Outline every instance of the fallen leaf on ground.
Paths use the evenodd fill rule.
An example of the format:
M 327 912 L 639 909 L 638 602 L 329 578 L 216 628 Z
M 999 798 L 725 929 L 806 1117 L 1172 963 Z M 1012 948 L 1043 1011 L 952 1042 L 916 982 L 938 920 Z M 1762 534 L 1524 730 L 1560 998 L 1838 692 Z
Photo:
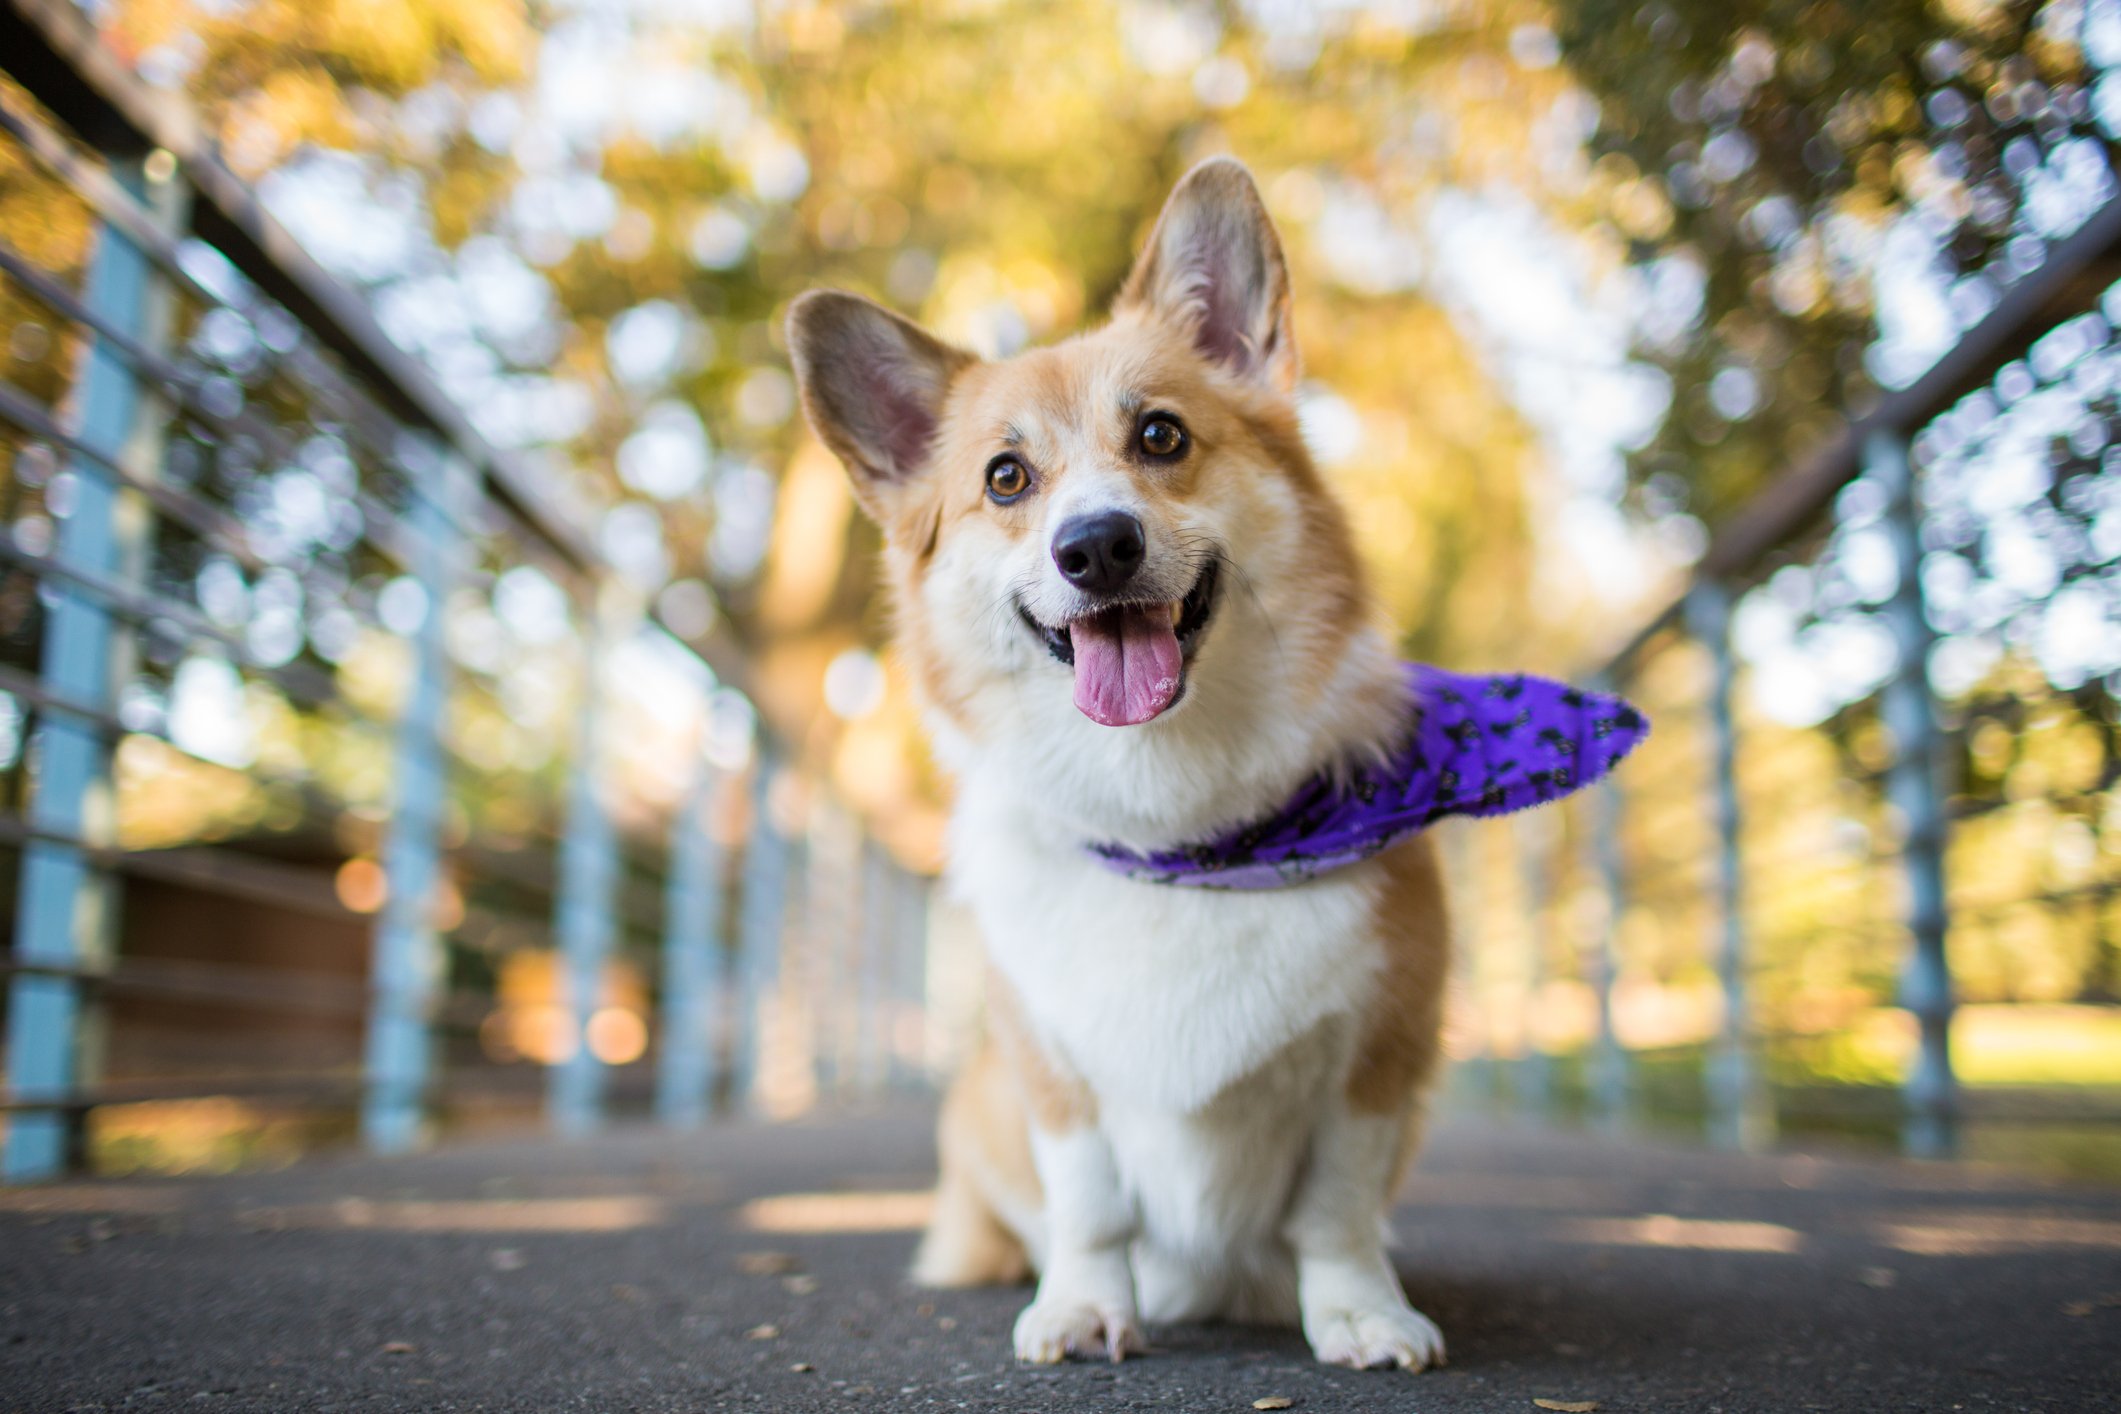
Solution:
M 955 1329 L 958 1323 L 954 1317 L 945 1316 L 938 1318 L 937 1323 L 938 1328 L 943 1331 L 950 1331 Z
M 814 1366 L 807 1362 L 798 1362 L 793 1364 L 789 1367 L 791 1372 L 800 1373 L 813 1372 Z
M 388 1355 L 407 1354 L 414 1353 L 417 1348 L 413 1343 L 402 1341 L 389 1341 L 379 1347 L 379 1353 Z
M 801 1274 L 784 1278 L 783 1283 L 785 1289 L 793 1295 L 810 1295 L 818 1289 L 818 1279 L 813 1275 Z
M 791 1253 L 776 1251 L 758 1251 L 739 1254 L 735 1260 L 738 1269 L 742 1274 L 762 1276 L 780 1275 L 798 1270 L 801 1264 L 800 1259 Z
M 770 1340 L 778 1338 L 781 1333 L 779 1328 L 771 1323 L 754 1326 L 745 1332 L 745 1338 L 752 1340 Z
M 1863 1267 L 1857 1278 L 1865 1285 L 1878 1289 L 1886 1289 L 1892 1287 L 1898 1278 L 1894 1269 L 1880 1266 Z
M 1598 1401 L 1562 1401 L 1536 1397 L 1532 1402 L 1539 1408 L 1563 1414 L 1589 1414 L 1600 1409 L 1601 1405 Z
M 1272 1396 L 1253 1400 L 1252 1407 L 1256 1410 L 1285 1410 L 1291 1408 L 1294 1400 L 1285 1396 Z

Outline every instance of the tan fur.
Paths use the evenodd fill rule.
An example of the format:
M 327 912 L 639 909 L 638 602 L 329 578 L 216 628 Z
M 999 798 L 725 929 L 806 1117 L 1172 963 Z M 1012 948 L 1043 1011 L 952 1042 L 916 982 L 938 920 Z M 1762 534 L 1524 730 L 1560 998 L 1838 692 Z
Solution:
M 1025 1025 L 1019 1004 L 1003 978 L 990 967 L 987 974 L 985 1034 L 977 1053 L 950 1084 L 939 1126 L 941 1167 L 935 1218 L 915 1265 L 916 1279 L 927 1285 L 956 1286 L 1019 1281 L 1029 1272 L 1028 1255 L 996 1211 L 1035 1212 L 1043 1196 L 1028 1143 L 1031 1123 L 1048 1132 L 1064 1132 L 1095 1121 L 1095 1098 L 1080 1079 L 1062 1071 L 1043 1050 Z
M 1055 1133 L 1068 1131 L 1096 1121 L 1096 1098 L 1080 1078 L 1064 1071 L 1049 1057 L 1028 1029 L 1018 1000 L 998 971 L 990 967 L 987 974 L 986 1009 L 987 1031 L 999 1053 L 1016 1077 L 1031 1118 L 1045 1131 Z
M 1386 881 L 1377 906 L 1375 927 L 1383 942 L 1385 958 L 1375 1007 L 1365 1019 L 1361 1042 L 1345 1088 L 1350 1103 L 1357 1112 L 1384 1114 L 1400 1111 L 1433 1080 L 1437 1066 L 1445 976 L 1449 958 L 1448 931 L 1442 881 L 1434 846 L 1426 836 L 1415 836 L 1386 851 L 1375 863 Z
M 1018 1283 L 1031 1275 L 1031 1265 L 1025 1247 L 1000 1212 L 1035 1212 L 1042 1196 L 1029 1145 L 1027 1110 L 1018 1079 L 991 1040 L 982 1044 L 949 1086 L 937 1130 L 941 1171 L 932 1219 L 914 1263 L 913 1278 L 923 1286 L 946 1287 Z
M 1345 1089 L 1351 1108 L 1359 1112 L 1401 1115 L 1403 1129 L 1388 1192 L 1396 1194 L 1417 1156 L 1425 1131 L 1428 1098 L 1439 1075 L 1443 1007 L 1450 956 L 1448 909 L 1436 848 L 1427 836 L 1417 836 L 1392 848 L 1375 862 L 1387 877 L 1376 911 L 1376 927 L 1386 950 L 1377 1003 L 1365 1021 L 1365 1031 Z
M 1029 531 L 1026 511 L 992 505 L 985 496 L 981 472 L 1003 429 L 1013 425 L 1026 432 L 1045 496 L 1058 492 L 1070 469 L 1064 459 L 1040 456 L 1040 421 L 1066 422 L 1109 401 L 1109 390 L 1122 386 L 1183 415 L 1198 449 L 1157 484 L 1154 502 L 1174 517 L 1196 496 L 1229 489 L 1210 484 L 1231 463 L 1271 465 L 1296 494 L 1307 562 L 1316 567 L 1307 627 L 1291 677 L 1322 689 L 1349 637 L 1378 618 L 1344 510 L 1320 477 L 1299 432 L 1292 400 L 1263 398 L 1258 388 L 1222 373 L 1192 352 L 1182 333 L 1147 318 L 1122 317 L 1102 328 L 1003 362 L 968 364 L 950 381 L 935 445 L 935 464 L 959 470 L 897 490 L 882 508 L 886 530 L 884 570 L 894 604 L 899 648 L 928 702 L 968 734 L 978 725 L 966 706 L 971 688 L 941 652 L 918 612 L 921 582 L 932 560 L 932 548 L 970 521 L 1013 542 Z M 1108 430 L 1116 451 L 1123 446 L 1131 426 L 1115 417 Z

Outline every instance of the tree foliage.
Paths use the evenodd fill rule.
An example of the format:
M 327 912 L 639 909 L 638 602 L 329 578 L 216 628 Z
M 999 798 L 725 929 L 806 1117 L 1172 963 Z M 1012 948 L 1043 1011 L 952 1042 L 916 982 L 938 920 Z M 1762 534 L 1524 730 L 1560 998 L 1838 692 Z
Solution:
M 1866 409 L 1880 388 L 1905 384 L 2111 191 L 2096 70 L 2084 52 L 2085 10 L 2077 4 L 1844 0 L 1559 0 L 1556 22 L 1569 63 L 1601 104 L 1595 143 L 1620 181 L 1609 218 L 1643 264 L 1671 263 L 1702 281 L 1701 315 L 1689 329 L 1650 351 L 1672 374 L 1674 407 L 1659 436 L 1632 461 L 1653 511 L 1683 505 L 1713 523 L 1803 456 L 1846 415 Z

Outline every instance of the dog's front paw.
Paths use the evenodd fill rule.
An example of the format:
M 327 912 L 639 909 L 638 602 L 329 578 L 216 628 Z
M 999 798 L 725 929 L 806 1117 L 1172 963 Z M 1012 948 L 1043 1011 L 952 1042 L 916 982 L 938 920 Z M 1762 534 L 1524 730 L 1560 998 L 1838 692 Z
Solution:
M 1118 1364 L 1130 1353 L 1141 1353 L 1146 1344 L 1132 1309 L 1041 1297 L 1021 1312 L 1014 1329 L 1015 1354 L 1020 1361 L 1052 1365 L 1070 1356 L 1105 1357 Z
M 1445 1347 L 1441 1331 L 1429 1318 L 1409 1306 L 1401 1305 L 1369 1309 L 1330 1309 L 1304 1315 L 1303 1328 L 1318 1361 L 1360 1369 L 1399 1367 L 1414 1370 L 1445 1364 Z

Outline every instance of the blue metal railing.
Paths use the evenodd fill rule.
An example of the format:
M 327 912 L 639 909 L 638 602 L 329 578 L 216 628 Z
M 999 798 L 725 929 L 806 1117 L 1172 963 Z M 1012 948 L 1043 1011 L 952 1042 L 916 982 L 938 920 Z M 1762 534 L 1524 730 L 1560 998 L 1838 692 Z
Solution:
M 582 1134 L 634 1099 L 681 1127 L 752 1096 L 767 1038 L 757 1019 L 780 982 L 792 891 L 806 886 L 862 901 L 845 912 L 864 1055 L 853 1088 L 925 1079 L 901 1021 L 924 1006 L 920 897 L 928 886 L 872 844 L 806 883 L 802 819 L 767 808 L 777 780 L 799 769 L 754 727 L 731 642 L 701 642 L 690 680 L 701 740 L 672 770 L 690 779 L 668 809 L 633 798 L 605 749 L 611 716 L 627 705 L 600 669 L 606 656 L 665 632 L 531 473 L 485 443 L 348 292 L 320 273 L 198 141 L 189 115 L 124 72 L 71 4 L 6 0 L 0 27 L 0 201 L 32 202 L 82 229 L 85 279 L 40 263 L 0 226 L 0 318 L 57 334 L 31 388 L 0 377 L 0 455 L 17 468 L 0 531 L 0 599 L 30 606 L 0 645 L 0 695 L 29 728 L 0 781 L 23 812 L 0 811 L 0 869 L 17 854 L 6 977 L 3 1176 L 38 1180 L 83 1162 L 87 1119 L 104 1104 L 228 1094 L 356 1110 L 365 1142 L 391 1152 L 419 1143 L 467 1080 L 518 1096 L 505 1079 L 543 1067 L 544 1111 L 559 1132 Z M 499 672 L 466 659 L 451 636 L 521 566 L 558 588 L 571 631 L 534 650 L 577 704 L 555 722 L 510 719 Z M 147 1039 L 125 1008 L 206 1002 L 268 1014 L 299 1010 L 343 1038 L 231 1072 L 156 1051 L 173 1021 Z M 146 879 L 283 919 L 267 957 L 184 955 L 122 903 Z M 520 1063 L 499 975 L 549 938 L 554 962 L 539 1053 Z M 284 919 L 297 913 L 330 928 L 370 930 L 364 975 L 320 969 Z M 463 735 L 473 709 L 540 740 L 539 765 L 506 765 Z M 144 810 L 189 800 L 187 824 L 146 844 L 125 834 Z M 298 534 L 274 529 L 275 495 L 318 498 L 317 524 Z M 158 797 L 117 768 L 120 755 L 172 773 Z M 614 1009 L 614 973 L 653 995 L 636 1010 Z M 224 821 L 191 799 L 210 787 L 241 802 Z M 229 732 L 261 703 L 278 736 Z M 267 590 L 282 597 L 280 639 L 261 634 Z M 233 616 L 200 586 L 214 575 L 246 608 Z M 485 822 L 501 796 L 521 805 L 505 826 Z M 645 1044 L 598 1041 L 637 1025 Z M 241 351 L 219 362 L 211 329 Z
M 68 713 L 46 713 L 31 738 L 40 773 L 26 822 L 39 835 L 24 842 L 18 888 L 16 952 L 25 963 L 69 970 L 94 969 L 112 953 L 106 883 L 83 848 L 110 843 L 109 821 L 93 819 L 92 792 L 109 774 L 109 742 L 104 732 Z M 125 538 L 119 515 L 122 486 L 104 473 L 123 456 L 142 416 L 143 391 L 132 367 L 103 339 L 91 344 L 79 382 L 78 447 L 66 468 L 79 479 L 80 495 L 58 536 L 52 563 L 92 582 L 111 582 L 138 551 Z M 14 1089 L 31 1093 L 70 1091 L 92 1061 L 81 1052 L 82 1002 L 77 978 L 59 973 L 18 975 L 10 1001 L 8 1070 Z M 113 639 L 117 630 L 108 604 L 81 583 L 67 583 L 54 594 L 42 646 L 41 683 L 52 696 L 99 710 L 114 704 Z M 83 307 L 116 330 L 137 338 L 155 321 L 155 298 L 146 254 L 128 241 L 112 240 L 100 244 L 90 269 Z M 42 1176 L 66 1164 L 72 1142 L 62 1113 L 26 1112 L 12 1122 L 0 1174 L 13 1178 Z M 139 164 L 127 163 L 116 179 L 139 195 L 149 186 Z
M 1923 432 L 1983 389 L 2035 384 L 2024 357 L 2047 335 L 2113 300 L 2121 270 L 2121 202 L 2094 213 L 1914 384 L 1886 395 L 1807 461 L 1787 471 L 1722 527 L 1672 603 L 1646 621 L 1599 674 L 1602 686 L 1634 692 L 1681 650 L 1702 655 L 1701 675 L 1660 720 L 1658 751 L 1673 752 L 1675 736 L 1697 757 L 1705 792 L 1689 803 L 1670 782 L 1626 770 L 1573 807 L 1574 845 L 1532 845 L 1550 870 L 1572 863 L 1578 887 L 1598 897 L 1579 975 L 1594 999 L 1581 1089 L 1589 1113 L 1610 1123 L 1643 1107 L 1654 1059 L 1649 1046 L 1622 1044 L 1614 997 L 1627 963 L 1623 919 L 1653 913 L 1662 927 L 1701 925 L 1692 958 L 1716 977 L 1721 1017 L 1694 1043 L 1705 1133 L 1719 1145 L 1751 1149 L 1771 1142 L 1788 1111 L 1770 1078 L 1775 1032 L 1760 996 L 1765 967 L 1752 914 L 1807 861 L 1769 858 L 1749 846 L 1744 772 L 1759 749 L 1742 722 L 1736 695 L 1748 672 L 1732 640 L 1736 608 L 1777 567 L 1816 559 L 1845 487 L 1869 486 L 1892 554 L 1893 589 L 1874 610 L 1891 644 L 1881 686 L 1849 707 L 1874 712 L 1887 759 L 1874 773 L 1845 772 L 1843 787 L 1877 799 L 1881 818 L 1869 833 L 1885 842 L 1861 864 L 1885 900 L 1876 919 L 1844 922 L 1894 935 L 1901 944 L 1897 985 L 1878 999 L 1906 1013 L 1913 1039 L 1892 1118 L 1906 1153 L 1931 1157 L 1955 1151 L 1972 1102 L 1954 1074 L 1955 983 L 1947 945 L 1955 926 L 1946 862 L 1956 826 L 1987 808 L 1958 797 L 1952 768 L 1975 721 L 1962 706 L 1958 737 L 1948 730 L 1932 668 L 1939 636 L 1925 587 L 1926 558 L 1936 552 L 1920 457 L 1909 450 Z M 1636 815 L 1653 802 L 1665 812 L 1654 833 L 1700 839 L 1681 861 L 1646 867 L 1635 859 L 1654 830 Z M 1517 1056 L 1517 1097 L 1545 1105 L 1554 1060 L 1535 1044 Z M 2066 1095 L 2025 1107 L 2028 1115 L 2112 1126 L 2121 1114 Z M 2103 703 L 2110 756 L 2115 725 L 2111 682 L 2083 688 Z M 1981 1119 L 2009 1119 L 2006 1099 L 1982 1106 Z M 2094 794 L 2121 787 L 2110 765 Z M 2086 1003 L 2113 1002 L 2093 985 Z M 2089 886 L 2096 898 L 2112 892 L 2112 882 Z M 1533 928 L 1545 925 L 1546 908 L 1534 907 Z
M 432 905 L 440 883 L 442 814 L 448 794 L 447 763 L 441 749 L 448 669 L 441 609 L 459 576 L 464 515 L 472 488 L 464 468 L 413 443 L 406 449 L 429 464 L 413 478 L 418 489 L 409 520 L 418 545 L 411 581 L 424 591 L 428 607 L 413 637 L 413 682 L 397 727 L 394 770 L 395 791 L 382 862 L 388 890 L 376 927 L 372 968 L 374 994 L 367 1021 L 362 1131 L 368 1145 L 382 1152 L 401 1152 L 417 1144 L 430 1072 L 428 1025 L 441 979 L 440 946 Z

